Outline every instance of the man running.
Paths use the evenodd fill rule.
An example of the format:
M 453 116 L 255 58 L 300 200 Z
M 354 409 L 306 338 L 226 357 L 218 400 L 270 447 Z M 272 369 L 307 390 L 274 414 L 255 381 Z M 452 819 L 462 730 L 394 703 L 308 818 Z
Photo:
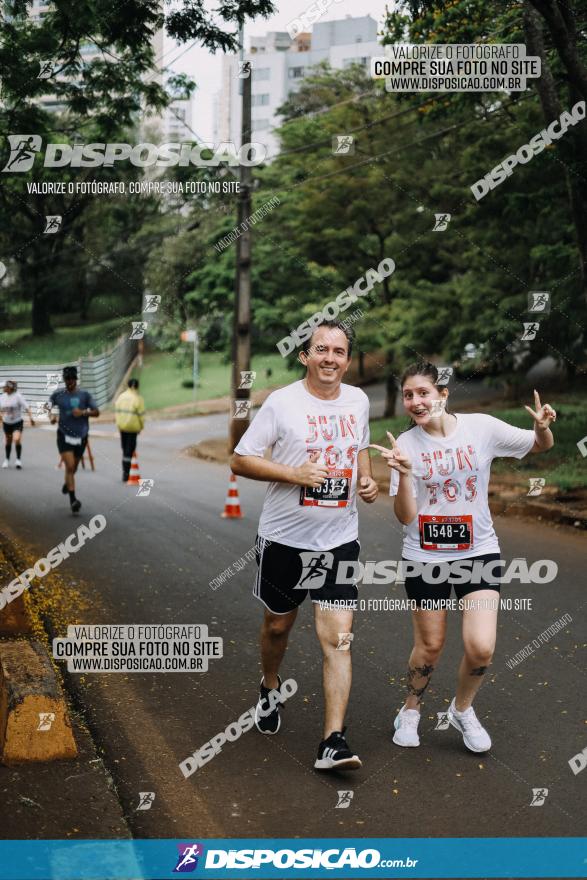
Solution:
M 327 321 L 317 328 L 298 356 L 307 371 L 305 378 L 270 394 L 234 451 L 231 462 L 233 473 L 269 483 L 259 525 L 256 547 L 259 568 L 253 593 L 265 606 L 261 637 L 261 662 L 263 673 L 255 721 L 258 731 L 268 735 L 277 734 L 281 723 L 279 702 L 281 679 L 278 673 L 299 607 L 311 590 L 315 624 L 323 655 L 323 681 L 325 704 L 324 730 L 314 767 L 318 769 L 354 769 L 362 766 L 359 758 L 349 747 L 344 736 L 344 721 L 351 685 L 351 652 L 337 650 L 340 633 L 350 633 L 358 591 L 355 584 L 337 584 L 337 564 L 359 559 L 356 494 L 369 504 L 376 500 L 378 489 L 372 477 L 369 453 L 369 401 L 362 390 L 341 382 L 351 362 L 353 333 L 335 321 Z M 268 447 L 272 451 L 271 461 L 263 457 Z M 323 571 L 317 572 L 317 560 Z
M 116 423 L 120 433 L 122 450 L 122 482 L 128 482 L 130 472 L 132 457 L 136 450 L 138 434 L 143 430 L 144 426 L 145 405 L 142 396 L 138 393 L 139 383 L 137 379 L 131 378 L 128 382 L 128 388 L 120 394 L 115 403 L 115 411 Z
M 7 380 L 4 385 L 3 393 L 0 397 L 0 417 L 5 437 L 5 458 L 1 468 L 7 469 L 9 465 L 13 441 L 15 445 L 16 456 L 15 465 L 17 469 L 22 469 L 22 445 L 21 441 L 24 422 L 23 416 L 26 411 L 32 428 L 35 424 L 30 408 L 27 402 L 21 393 L 17 391 L 17 383 L 13 380 Z
M 62 494 L 68 494 L 72 512 L 77 513 L 81 507 L 81 503 L 75 496 L 75 474 L 86 447 L 89 429 L 89 417 L 99 417 L 99 411 L 91 394 L 87 391 L 79 388 L 77 384 L 77 369 L 74 365 L 63 368 L 63 377 L 65 388 L 59 388 L 52 393 L 46 407 L 49 412 L 55 405 L 59 410 L 59 421 L 57 433 L 57 444 L 65 469 L 65 482 L 62 488 Z M 57 417 L 52 415 L 50 419 L 52 425 L 57 422 Z

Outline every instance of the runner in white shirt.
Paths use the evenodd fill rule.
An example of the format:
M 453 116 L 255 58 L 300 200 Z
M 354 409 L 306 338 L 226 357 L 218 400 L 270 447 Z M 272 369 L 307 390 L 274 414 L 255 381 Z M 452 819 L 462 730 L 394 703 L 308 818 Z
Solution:
M 311 590 L 316 630 L 322 648 L 325 713 L 323 737 L 314 766 L 318 769 L 355 769 L 362 765 L 345 740 L 344 720 L 351 684 L 350 634 L 357 597 L 356 584 L 337 584 L 337 563 L 357 560 L 359 552 L 356 495 L 371 504 L 379 494 L 371 473 L 369 450 L 368 398 L 360 389 L 341 383 L 350 364 L 353 334 L 337 321 L 327 321 L 316 329 L 298 356 L 307 369 L 306 378 L 270 394 L 237 446 L 230 463 L 234 473 L 269 483 L 261 516 L 256 545 L 259 568 L 253 593 L 265 606 L 261 638 L 261 660 L 263 672 L 255 722 L 260 733 L 276 734 L 280 726 L 279 702 L 281 682 L 278 672 L 299 607 Z M 341 633 L 347 637 L 347 649 L 341 649 Z M 268 447 L 272 454 L 271 461 L 263 458 Z
M 12 380 L 7 380 L 4 385 L 3 392 L 0 396 L 0 417 L 5 437 L 5 459 L 2 465 L 3 469 L 9 468 L 10 459 L 13 441 L 15 446 L 16 456 L 15 465 L 17 469 L 22 469 L 22 433 L 24 425 L 24 413 L 28 414 L 31 426 L 35 425 L 32 414 L 27 402 L 23 396 L 17 389 L 17 383 Z
M 456 695 L 448 709 L 448 721 L 462 733 L 465 745 L 473 752 L 487 752 L 492 740 L 477 719 L 472 704 L 495 648 L 500 576 L 503 566 L 488 504 L 488 486 L 492 459 L 500 456 L 522 458 L 529 453 L 544 452 L 553 446 L 554 440 L 549 427 L 557 415 L 549 404 L 542 405 L 538 393 L 534 392 L 536 411 L 525 407 L 534 420 L 534 430 L 521 430 L 487 414 L 453 414 L 446 411 L 448 389 L 438 385 L 438 370 L 434 365 L 423 362 L 408 367 L 401 382 L 405 410 L 411 417 L 414 425 L 395 440 L 389 433 L 392 450 L 377 446 L 392 470 L 390 494 L 394 497 L 394 513 L 404 526 L 403 559 L 426 564 L 425 572 L 406 574 L 406 592 L 418 605 L 412 613 L 415 639 L 408 666 L 408 696 L 395 721 L 394 743 L 401 746 L 418 746 L 419 705 L 444 644 L 447 621 L 447 606 L 453 585 L 462 609 L 462 634 L 465 652 L 459 669 Z M 452 573 L 438 563 L 454 563 Z M 473 576 L 462 577 L 462 571 Z

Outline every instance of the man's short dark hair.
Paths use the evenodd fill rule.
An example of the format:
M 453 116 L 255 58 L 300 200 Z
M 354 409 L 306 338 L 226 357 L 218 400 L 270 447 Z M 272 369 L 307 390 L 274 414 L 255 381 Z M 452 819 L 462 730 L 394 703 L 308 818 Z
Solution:
M 77 366 L 66 366 L 63 370 L 62 374 L 64 380 L 71 379 L 76 379 L 77 381 L 78 375 Z
M 348 341 L 348 358 L 350 359 L 355 338 L 354 330 L 343 321 L 333 320 L 326 320 L 314 328 L 311 337 L 305 340 L 302 344 L 301 350 L 308 355 L 313 345 L 312 341 L 315 332 L 319 329 L 324 327 L 333 330 L 337 329 L 343 332 Z
M 131 378 L 128 382 L 128 387 L 131 388 L 138 389 L 139 385 L 139 381 L 135 378 Z

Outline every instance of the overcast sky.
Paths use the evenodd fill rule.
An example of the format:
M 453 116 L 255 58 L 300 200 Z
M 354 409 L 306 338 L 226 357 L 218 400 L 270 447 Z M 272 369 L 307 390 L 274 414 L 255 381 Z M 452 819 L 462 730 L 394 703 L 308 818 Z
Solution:
M 213 141 L 212 101 L 214 94 L 220 89 L 221 51 L 213 55 L 198 45 L 186 51 L 186 44 L 180 45 L 166 37 L 163 57 L 159 64 L 164 66 L 169 65 L 174 73 L 187 73 L 197 82 L 198 88 L 193 101 L 192 127 L 204 141 Z M 314 0 L 282 0 L 275 4 L 278 11 L 268 19 L 259 18 L 245 24 L 245 45 L 247 49 L 250 36 L 260 36 L 270 31 L 287 31 L 286 25 L 293 19 L 300 16 L 311 4 Z M 319 20 L 326 21 L 343 18 L 347 16 L 358 17 L 369 15 L 377 21 L 379 31 L 385 11 L 385 0 L 340 0 L 332 5 Z M 215 6 L 206 0 L 205 7 L 209 9 Z M 391 8 L 393 3 L 387 2 Z

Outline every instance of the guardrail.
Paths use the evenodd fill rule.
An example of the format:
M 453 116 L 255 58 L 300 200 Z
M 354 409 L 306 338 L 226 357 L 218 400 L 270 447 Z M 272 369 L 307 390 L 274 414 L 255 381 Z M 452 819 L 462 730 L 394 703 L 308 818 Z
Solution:
M 137 352 L 138 341 L 122 336 L 110 350 L 97 356 L 88 356 L 62 363 L 9 366 L 0 366 L 0 387 L 6 379 L 14 379 L 18 384 L 18 388 L 34 410 L 33 404 L 46 402 L 50 394 L 58 384 L 62 383 L 61 374 L 64 366 L 73 365 L 78 367 L 79 385 L 92 393 L 99 408 L 111 401 L 130 364 Z

